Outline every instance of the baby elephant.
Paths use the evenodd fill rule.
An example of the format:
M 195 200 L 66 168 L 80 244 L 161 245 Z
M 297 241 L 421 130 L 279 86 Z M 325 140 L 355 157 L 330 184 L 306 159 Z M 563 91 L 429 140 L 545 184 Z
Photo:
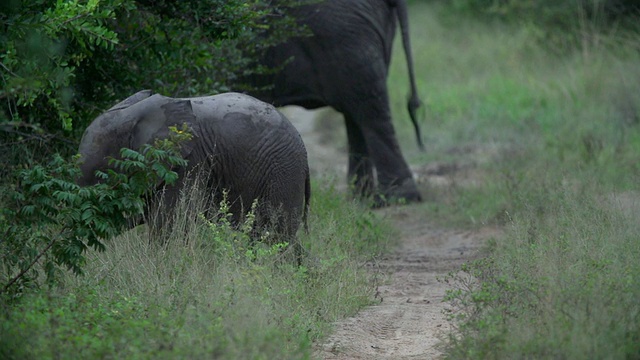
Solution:
M 283 242 L 294 238 L 301 221 L 306 221 L 310 197 L 309 171 L 306 150 L 300 135 L 291 123 L 274 107 L 250 96 L 237 93 L 227 93 L 213 96 L 189 98 L 170 98 L 145 90 L 135 94 L 116 105 L 94 120 L 85 131 L 80 144 L 82 178 L 79 184 L 88 185 L 98 183 L 94 171 L 108 169 L 108 157 L 118 158 L 120 149 L 124 147 L 139 150 L 141 146 L 169 136 L 169 127 L 185 124 L 190 128 L 193 138 L 181 146 L 182 156 L 189 162 L 185 169 L 176 169 L 180 177 L 176 184 L 166 187 L 162 184 L 156 188 L 158 192 L 163 191 L 161 204 L 148 204 L 148 211 L 158 205 L 168 214 L 175 207 L 181 190 L 189 184 L 194 176 L 204 178 L 207 190 L 215 204 L 219 204 L 226 190 L 233 222 L 239 222 L 257 199 L 258 205 L 255 214 L 257 228 L 268 227 L 282 237 Z M 162 227 L 166 218 L 149 225 L 155 228 Z

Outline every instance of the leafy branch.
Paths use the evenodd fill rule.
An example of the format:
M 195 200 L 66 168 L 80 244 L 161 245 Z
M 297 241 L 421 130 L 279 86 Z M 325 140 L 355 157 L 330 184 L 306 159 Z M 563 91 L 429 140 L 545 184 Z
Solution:
M 85 260 L 84 253 L 90 248 L 99 251 L 105 251 L 105 240 L 113 237 L 130 227 L 132 220 L 143 214 L 145 197 L 160 183 L 171 184 L 179 178 L 173 168 L 186 166 L 186 161 L 180 155 L 180 144 L 192 136 L 187 132 L 173 128 L 172 137 L 143 147 L 140 152 L 129 149 L 121 149 L 121 159 L 111 159 L 112 169 L 97 173 L 102 183 L 82 188 L 74 182 L 81 176 L 78 156 L 67 162 L 57 154 L 49 164 L 36 166 L 19 172 L 17 185 L 7 189 L 9 207 L 0 210 L 0 227 L 5 228 L 5 239 L 0 244 L 0 284 L 3 284 L 0 293 L 19 293 L 23 287 L 37 287 L 43 274 L 48 283 L 55 283 L 59 272 L 62 267 L 81 275 Z

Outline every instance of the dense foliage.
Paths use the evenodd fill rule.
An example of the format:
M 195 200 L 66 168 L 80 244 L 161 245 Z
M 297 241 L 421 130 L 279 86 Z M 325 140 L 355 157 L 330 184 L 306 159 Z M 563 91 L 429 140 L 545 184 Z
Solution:
M 381 280 L 372 279 L 369 267 L 362 265 L 366 260 L 380 253 L 389 239 L 386 223 L 370 211 L 365 211 L 355 202 L 345 200 L 344 195 L 330 186 L 314 184 L 314 198 L 310 218 L 311 234 L 300 233 L 300 239 L 310 254 L 299 267 L 280 251 L 284 243 L 270 245 L 251 241 L 251 217 L 238 230 L 225 220 L 224 207 L 220 208 L 221 221 L 215 223 L 188 214 L 202 211 L 202 192 L 197 189 L 183 198 L 176 215 L 176 225 L 163 245 L 148 241 L 149 233 L 142 227 L 128 231 L 106 243 L 107 252 L 87 252 L 83 276 L 79 277 L 67 272 L 61 274 L 59 286 L 41 291 L 24 293 L 20 300 L 6 309 L 0 308 L 0 358 L 13 359 L 35 358 L 202 359 L 310 359 L 314 344 L 326 336 L 334 321 L 354 313 L 359 308 L 370 303 Z
M 2 84 L 0 91 L 0 149 L 4 154 L 0 175 L 7 176 L 15 166 L 34 163 L 57 151 L 75 152 L 77 139 L 82 130 L 96 115 L 116 102 L 141 89 L 150 89 L 169 96 L 184 96 L 210 94 L 226 90 L 234 79 L 251 71 L 250 58 L 268 46 L 285 38 L 296 25 L 264 1 L 241 1 L 205 0 L 194 2 L 140 0 L 123 0 L 55 1 L 49 0 L 27 1 L 2 1 L 0 15 L 0 73 Z

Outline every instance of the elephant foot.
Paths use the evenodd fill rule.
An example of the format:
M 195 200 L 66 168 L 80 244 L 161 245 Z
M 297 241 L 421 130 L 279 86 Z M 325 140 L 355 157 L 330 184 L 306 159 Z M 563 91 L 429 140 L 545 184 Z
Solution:
M 394 204 L 402 204 L 418 202 L 422 202 L 422 196 L 418 190 L 415 181 L 411 177 L 398 184 L 393 184 L 386 187 L 382 188 L 380 193 L 374 196 L 372 207 L 377 208 L 388 206 Z

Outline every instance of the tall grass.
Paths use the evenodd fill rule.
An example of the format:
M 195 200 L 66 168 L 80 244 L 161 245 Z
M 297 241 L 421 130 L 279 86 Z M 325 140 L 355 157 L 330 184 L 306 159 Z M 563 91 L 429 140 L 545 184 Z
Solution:
M 521 200 L 524 208 L 512 214 L 505 238 L 496 241 L 485 259 L 466 266 L 463 273 L 453 276 L 459 287 L 449 293 L 449 300 L 457 306 L 456 319 L 461 337 L 452 335 L 449 349 L 451 358 L 479 359 L 494 358 L 556 358 L 579 359 L 583 358 L 614 359 L 636 358 L 640 352 L 640 265 L 637 260 L 640 255 L 638 236 L 640 229 L 636 215 L 640 209 L 640 199 L 637 194 L 621 193 L 606 197 L 596 196 L 599 189 L 592 184 L 569 184 L 545 177 L 522 189 Z M 470 280 L 464 274 L 474 276 Z
M 427 152 L 417 151 L 406 111 L 407 75 L 403 53 L 397 42 L 388 80 L 395 123 L 403 150 L 411 163 L 417 165 L 436 162 L 453 163 L 467 163 L 482 174 L 483 186 L 463 189 L 458 195 L 468 199 L 446 215 L 474 218 L 479 223 L 493 221 L 503 213 L 509 178 L 526 176 L 558 167 L 565 172 L 583 170 L 596 173 L 601 185 L 609 189 L 634 188 L 638 172 L 636 158 L 640 131 L 640 71 L 637 39 L 622 32 L 601 37 L 597 44 L 591 44 L 588 53 L 579 48 L 561 52 L 540 43 L 527 27 L 486 21 L 466 16 L 444 21 L 441 15 L 443 8 L 437 3 L 416 3 L 412 6 L 411 29 L 418 86 L 424 104 L 422 125 Z M 438 190 L 426 186 L 424 191 L 438 197 Z
M 636 358 L 640 356 L 640 246 L 637 216 L 640 204 L 638 155 L 640 150 L 640 43 L 635 36 L 622 32 L 590 33 L 590 40 L 561 50 L 540 42 L 531 27 L 499 23 L 466 16 L 441 16 L 444 4 L 414 2 L 410 16 L 419 89 L 426 104 L 424 126 L 427 153 L 419 153 L 411 142 L 411 132 L 404 110 L 406 79 L 404 60 L 397 47 L 389 81 L 397 129 L 405 152 L 420 174 L 421 163 L 467 164 L 477 181 L 443 187 L 425 184 L 423 190 L 431 195 L 432 202 L 422 205 L 434 220 L 447 224 L 474 226 L 489 224 L 505 227 L 505 236 L 492 241 L 484 259 L 466 265 L 449 279 L 458 286 L 449 293 L 449 299 L 457 310 L 451 318 L 459 329 L 449 340 L 447 355 L 451 358 L 477 359 L 550 358 Z
M 20 306 L 5 314 L 0 332 L 0 354 L 5 358 L 209 358 L 235 359 L 310 358 L 312 343 L 328 333 L 332 322 L 354 312 L 371 301 L 376 282 L 363 266 L 364 262 L 384 249 L 389 237 L 388 227 L 370 212 L 349 201 L 329 187 L 315 185 L 310 220 L 311 233 L 307 235 L 300 231 L 300 238 L 307 252 L 301 267 L 282 253 L 283 243 L 254 243 L 249 235 L 251 226 L 236 231 L 224 222 L 212 223 L 197 215 L 197 195 L 187 200 L 178 213 L 176 231 L 168 235 L 165 245 L 150 242 L 146 227 L 139 227 L 110 241 L 106 252 L 90 256 L 85 267 L 86 276 L 65 278 L 60 288 L 34 295 L 20 302 Z

